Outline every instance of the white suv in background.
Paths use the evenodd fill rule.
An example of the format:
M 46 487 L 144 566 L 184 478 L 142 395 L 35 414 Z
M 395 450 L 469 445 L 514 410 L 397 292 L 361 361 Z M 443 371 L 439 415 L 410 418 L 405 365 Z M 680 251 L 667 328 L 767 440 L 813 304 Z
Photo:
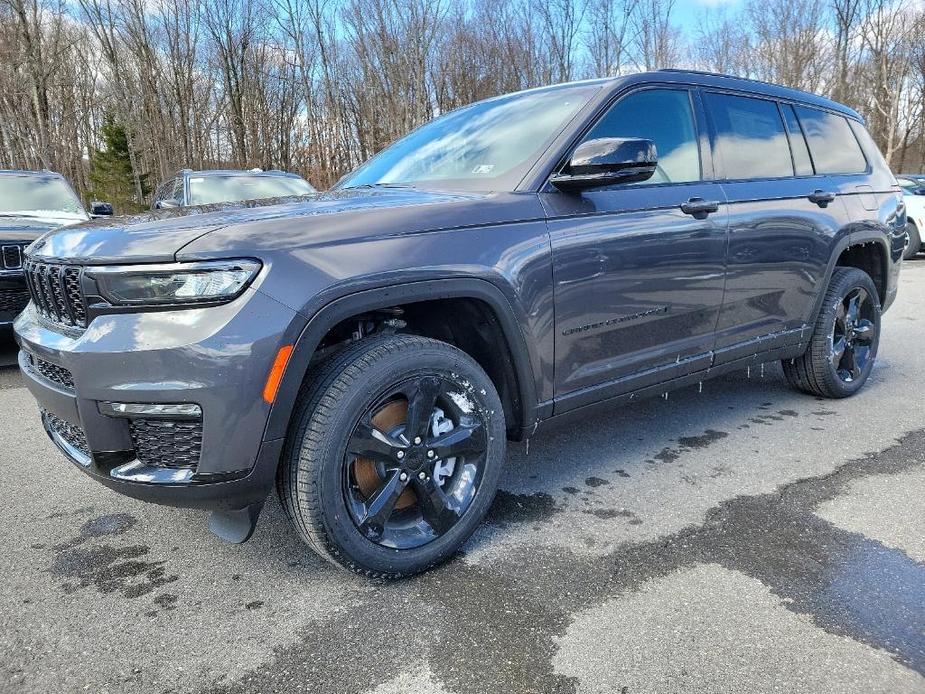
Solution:
M 909 236 L 909 244 L 904 254 L 904 260 L 913 257 L 921 250 L 922 238 L 922 232 L 925 228 L 925 190 L 918 181 L 905 177 L 897 176 L 897 181 L 902 189 L 907 212 L 907 232 Z M 923 191 L 920 195 L 918 191 Z

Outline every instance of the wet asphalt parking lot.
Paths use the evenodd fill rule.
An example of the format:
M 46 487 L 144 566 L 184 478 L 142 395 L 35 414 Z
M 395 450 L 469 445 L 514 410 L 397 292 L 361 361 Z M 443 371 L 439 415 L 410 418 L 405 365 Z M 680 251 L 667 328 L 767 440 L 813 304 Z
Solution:
M 878 365 L 865 391 L 848 401 L 825 401 L 790 391 L 776 365 L 737 374 L 629 407 L 604 411 L 509 447 L 506 471 L 489 520 L 453 562 L 426 575 L 394 584 L 376 584 L 348 575 L 313 557 L 291 530 L 275 497 L 267 506 L 253 540 L 242 546 L 225 545 L 207 531 L 205 513 L 147 505 L 116 495 L 87 478 L 59 455 L 40 428 L 37 410 L 15 367 L 0 368 L 0 547 L 0 690 L 12 692 L 265 692 L 458 694 L 504 692 L 925 692 L 925 265 L 923 259 L 905 265 L 898 302 L 885 318 Z M 13 359 L 9 341 L 0 359 Z

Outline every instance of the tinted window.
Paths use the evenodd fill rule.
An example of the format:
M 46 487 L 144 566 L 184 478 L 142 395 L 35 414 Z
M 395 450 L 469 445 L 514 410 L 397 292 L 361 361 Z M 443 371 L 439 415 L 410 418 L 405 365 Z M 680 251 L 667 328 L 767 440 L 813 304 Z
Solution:
M 845 117 L 809 108 L 797 106 L 796 111 L 805 134 L 817 173 L 828 174 L 860 173 L 866 170 L 867 164 L 859 145 Z
M 857 140 L 861 145 L 863 154 L 872 168 L 876 168 L 880 170 L 888 170 L 889 166 L 886 162 L 878 147 L 865 127 L 860 123 L 853 120 L 849 120 L 849 124 Z
M 592 129 L 585 139 L 592 139 L 604 137 L 632 137 L 649 139 L 655 143 L 658 157 L 658 166 L 656 172 L 646 183 L 684 182 L 700 180 L 701 176 L 700 159 L 689 92 L 677 90 L 645 90 L 627 96 L 614 105 Z
M 812 163 L 803 133 L 792 106 L 788 105 L 781 105 L 789 137 L 795 170 L 797 175 L 811 175 L 814 173 Z
M 793 168 L 788 142 L 776 102 L 730 95 L 706 93 L 706 100 L 716 128 L 716 146 L 727 179 L 769 178 L 793 176 Z

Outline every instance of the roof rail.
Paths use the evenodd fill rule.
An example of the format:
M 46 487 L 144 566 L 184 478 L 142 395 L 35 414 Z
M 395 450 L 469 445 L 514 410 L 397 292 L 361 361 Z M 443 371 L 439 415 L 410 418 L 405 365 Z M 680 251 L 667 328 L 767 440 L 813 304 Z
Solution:
M 777 88 L 788 89 L 800 92 L 805 92 L 805 90 L 800 89 L 753 78 L 739 76 L 726 73 L 692 69 L 670 68 L 660 68 L 656 72 L 664 72 L 684 74 L 692 74 L 704 76 L 724 78 L 750 82 L 769 86 Z

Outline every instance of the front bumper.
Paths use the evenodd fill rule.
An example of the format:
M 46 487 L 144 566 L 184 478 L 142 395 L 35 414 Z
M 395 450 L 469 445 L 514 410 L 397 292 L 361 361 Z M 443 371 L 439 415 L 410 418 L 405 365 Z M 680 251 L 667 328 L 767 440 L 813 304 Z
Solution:
M 252 288 L 230 304 L 206 308 L 98 316 L 81 334 L 67 334 L 48 325 L 30 305 L 14 323 L 20 349 L 19 361 L 28 387 L 38 402 L 46 431 L 60 450 L 90 476 L 123 494 L 148 501 L 172 505 L 228 510 L 262 501 L 271 489 L 283 440 L 263 440 L 270 407 L 261 394 L 278 348 L 305 323 L 295 312 Z M 141 456 L 140 421 L 101 413 L 100 403 L 193 403 L 203 412 L 194 431 L 193 443 L 172 441 L 177 450 L 195 451 L 195 463 L 172 467 L 167 456 Z

